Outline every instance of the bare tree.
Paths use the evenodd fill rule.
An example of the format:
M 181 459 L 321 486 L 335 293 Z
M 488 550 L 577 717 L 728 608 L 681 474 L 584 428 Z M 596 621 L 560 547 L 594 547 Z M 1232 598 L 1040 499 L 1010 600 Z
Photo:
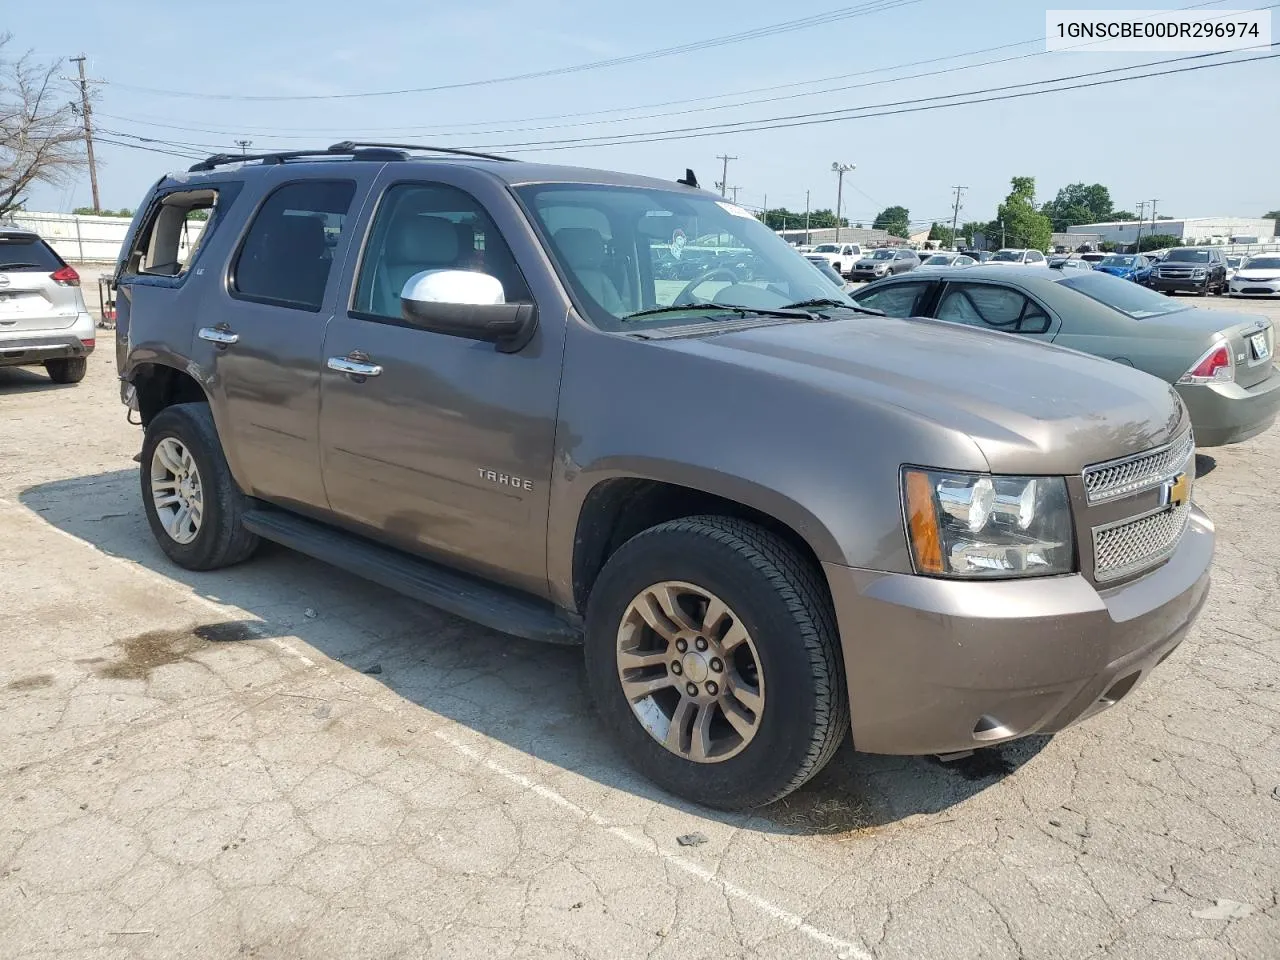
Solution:
M 83 128 L 75 109 L 56 86 L 58 63 L 36 63 L 30 52 L 13 59 L 6 55 L 12 36 L 0 33 L 0 219 L 23 205 L 30 187 L 37 183 L 62 184 L 86 163 L 83 148 Z

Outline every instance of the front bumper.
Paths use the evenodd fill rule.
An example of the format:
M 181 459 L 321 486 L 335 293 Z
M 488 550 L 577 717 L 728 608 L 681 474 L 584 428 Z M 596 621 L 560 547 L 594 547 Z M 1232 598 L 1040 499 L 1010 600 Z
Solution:
M 57 330 L 8 333 L 0 331 L 0 367 L 36 364 L 52 359 L 88 356 L 93 351 L 96 343 L 94 322 L 88 313 L 78 316 L 73 326 Z
M 1161 566 L 1137 580 L 1100 591 L 1081 575 L 1030 580 L 989 582 L 957 581 L 873 572 L 824 563 L 837 614 L 849 691 L 854 745 L 863 752 L 914 755 L 955 753 L 1032 734 L 1056 732 L 1118 702 L 1180 643 L 1206 600 L 1214 542 L 1213 523 L 1195 507 L 1178 550 Z
M 1209 284 L 1208 277 L 1197 280 L 1189 279 L 1170 279 L 1153 276 L 1148 285 L 1153 289 L 1160 292 L 1193 292 L 1198 293 L 1206 289 Z
M 1269 363 L 1270 375 L 1260 383 L 1245 388 L 1236 383 L 1179 385 L 1175 388 L 1186 405 L 1193 425 L 1197 447 L 1213 447 L 1244 441 L 1268 429 L 1280 413 L 1280 370 Z
M 1263 281 L 1233 278 L 1229 285 L 1229 292 L 1231 296 L 1280 297 L 1280 280 L 1273 280 Z

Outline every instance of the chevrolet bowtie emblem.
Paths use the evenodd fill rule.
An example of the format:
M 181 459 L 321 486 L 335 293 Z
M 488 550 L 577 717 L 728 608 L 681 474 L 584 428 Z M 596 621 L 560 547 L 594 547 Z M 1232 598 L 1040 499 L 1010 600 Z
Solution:
M 1163 500 L 1166 505 L 1175 506 L 1182 506 L 1188 501 L 1190 492 L 1190 479 L 1184 471 L 1166 482 L 1163 489 Z

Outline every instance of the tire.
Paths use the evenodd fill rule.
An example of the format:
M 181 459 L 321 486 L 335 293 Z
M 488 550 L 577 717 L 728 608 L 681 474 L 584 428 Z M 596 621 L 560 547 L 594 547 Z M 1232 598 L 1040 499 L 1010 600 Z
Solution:
M 236 564 L 248 558 L 258 546 L 259 538 L 242 527 L 247 501 L 232 477 L 223 453 L 209 406 L 203 402 L 172 405 L 160 412 L 147 427 L 140 458 L 140 482 L 144 508 L 152 532 L 164 553 L 178 565 L 191 570 L 211 570 Z M 192 537 L 183 543 L 167 530 L 153 488 L 155 473 L 163 469 L 163 457 L 158 462 L 156 450 L 163 445 L 168 452 L 176 445 L 189 453 L 195 467 L 195 478 L 202 506 L 201 516 Z M 161 480 L 161 485 L 177 494 L 176 476 L 175 481 Z
M 837 628 L 821 572 L 783 540 L 754 524 L 721 516 L 700 516 L 663 523 L 632 538 L 611 556 L 593 588 L 587 607 L 585 659 L 589 688 L 603 720 L 631 763 L 666 791 L 697 803 L 724 810 L 747 809 L 772 803 L 798 788 L 827 765 L 849 731 L 849 708 Z M 754 733 L 737 751 L 713 762 L 699 762 L 667 749 L 640 721 L 624 691 L 619 669 L 619 648 L 624 627 L 633 621 L 632 604 L 654 585 L 673 581 L 719 598 L 746 632 L 759 669 L 756 691 L 761 697 Z M 684 692 L 671 685 L 663 693 L 685 702 Z M 688 667 L 677 682 L 698 678 Z M 725 679 L 722 700 L 737 682 Z M 721 714 L 720 730 L 733 735 Z M 675 675 L 664 663 L 654 668 Z M 656 631 L 649 634 L 664 649 Z M 673 654 L 669 645 L 659 659 Z M 656 695 L 646 705 L 655 710 Z
M 72 384 L 81 382 L 85 377 L 87 370 L 87 357 L 71 357 L 47 360 L 43 364 L 49 377 L 53 382 L 61 384 Z

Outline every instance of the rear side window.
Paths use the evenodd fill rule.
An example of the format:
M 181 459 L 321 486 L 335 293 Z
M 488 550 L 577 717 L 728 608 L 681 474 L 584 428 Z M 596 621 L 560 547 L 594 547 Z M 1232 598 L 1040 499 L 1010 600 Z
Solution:
M 978 326 L 983 326 L 1008 332 L 1045 333 L 1050 325 L 1049 317 L 1036 303 L 1017 291 L 1008 288 L 983 284 L 954 284 L 949 286 L 940 303 L 936 315 L 938 319 Z
M 55 272 L 65 266 L 60 257 L 40 238 L 29 235 L 10 235 L 0 234 L 0 272 L 20 271 Z
M 162 196 L 150 211 L 137 236 L 128 258 L 126 273 L 138 275 L 181 277 L 186 273 L 206 239 L 221 199 L 217 187 L 172 192 Z
M 355 191 L 355 181 L 345 180 L 326 181 L 308 180 L 284 185 L 275 190 L 261 206 L 243 241 L 232 267 L 232 292 L 240 298 L 314 312 L 320 311 L 332 263 L 332 252 L 340 240 Z

